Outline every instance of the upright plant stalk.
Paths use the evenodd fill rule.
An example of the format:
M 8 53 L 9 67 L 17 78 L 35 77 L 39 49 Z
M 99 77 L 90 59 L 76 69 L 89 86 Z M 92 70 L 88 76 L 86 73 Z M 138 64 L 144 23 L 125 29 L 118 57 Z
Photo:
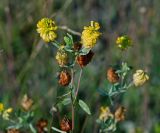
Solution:
M 74 129 L 75 115 L 75 102 L 77 98 L 79 90 L 81 78 L 82 76 L 82 72 L 83 72 L 81 68 L 80 73 L 80 75 L 79 75 L 77 87 L 75 91 L 75 95 L 74 100 L 71 92 L 72 107 L 72 133 L 73 133 Z M 71 87 L 73 90 L 74 77 L 74 73 L 72 68 L 71 70 L 72 78 L 71 83 Z
M 78 81 L 78 83 L 75 96 L 75 100 L 76 100 L 78 95 L 80 84 L 81 79 L 83 70 L 81 67 L 79 78 Z

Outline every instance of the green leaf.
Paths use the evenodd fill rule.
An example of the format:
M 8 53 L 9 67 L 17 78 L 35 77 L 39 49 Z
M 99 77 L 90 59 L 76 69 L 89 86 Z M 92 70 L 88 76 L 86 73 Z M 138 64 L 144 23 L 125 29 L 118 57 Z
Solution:
M 72 44 L 73 44 L 73 39 L 72 34 L 71 36 L 68 32 L 67 35 L 70 39 Z
M 85 48 L 84 47 L 81 51 L 80 55 L 84 55 L 88 54 L 91 49 Z
M 52 127 L 52 130 L 56 131 L 60 133 L 66 133 L 66 132 L 58 129 L 54 127 Z
M 70 38 L 66 36 L 65 35 L 64 40 L 67 45 L 70 45 L 71 43 Z
M 67 36 L 64 37 L 64 42 L 65 40 L 66 46 L 67 48 L 71 48 L 73 44 L 73 39 L 72 35 L 71 35 L 67 33 Z
M 80 100 L 79 99 L 79 104 L 82 109 L 89 115 L 91 115 L 91 114 L 90 110 L 88 106 L 84 101 Z
M 32 132 L 33 133 L 37 133 L 36 130 L 30 122 L 29 126 Z
M 67 105 L 71 103 L 71 99 L 70 98 L 67 98 L 63 99 L 61 103 L 64 105 Z

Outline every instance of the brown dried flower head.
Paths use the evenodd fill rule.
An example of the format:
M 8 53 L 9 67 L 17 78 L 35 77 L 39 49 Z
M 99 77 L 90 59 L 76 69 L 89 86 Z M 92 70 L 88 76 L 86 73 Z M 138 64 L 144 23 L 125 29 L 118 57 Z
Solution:
M 75 51 L 79 51 L 82 47 L 82 44 L 80 42 L 76 42 L 73 46 L 73 48 Z
M 26 111 L 29 111 L 31 108 L 33 104 L 33 100 L 27 96 L 27 95 L 26 93 L 23 97 L 22 102 L 21 100 L 21 104 L 22 108 Z
M 48 121 L 44 119 L 40 119 L 37 123 L 36 125 L 37 129 L 37 132 L 40 133 L 44 133 L 45 129 L 46 127 L 47 129 Z
M 59 83 L 60 85 L 65 86 L 69 85 L 69 84 L 71 81 L 71 76 L 69 72 L 65 71 L 61 71 L 59 75 Z
M 85 65 L 89 64 L 90 60 L 91 61 L 94 54 L 91 50 L 87 55 L 79 55 L 76 60 L 77 60 L 77 63 L 82 67 L 87 66 Z
M 10 128 L 12 129 L 8 129 L 7 132 L 8 133 L 20 133 L 19 129 Z
M 125 115 L 126 109 L 122 106 L 120 106 L 120 108 L 119 106 L 115 112 L 115 119 L 118 123 L 118 121 L 123 121 L 125 119 Z
M 118 74 L 117 74 L 115 69 L 111 68 L 109 68 L 107 72 L 107 79 L 108 79 L 110 83 L 117 83 L 119 81 L 119 77 Z
M 72 124 L 71 120 L 70 120 L 65 117 L 64 117 L 61 122 L 60 125 L 61 130 L 64 131 L 68 132 L 68 131 L 72 130 Z

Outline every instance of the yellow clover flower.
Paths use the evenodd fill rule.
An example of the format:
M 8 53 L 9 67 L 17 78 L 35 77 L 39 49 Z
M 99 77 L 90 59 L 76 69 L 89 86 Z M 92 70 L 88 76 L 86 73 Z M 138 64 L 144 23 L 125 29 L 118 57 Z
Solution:
M 149 76 L 142 70 L 137 70 L 135 74 L 133 74 L 133 82 L 135 86 L 140 86 L 144 84 L 148 79 L 149 81 Z
M 132 45 L 131 41 L 132 42 L 130 38 L 126 35 L 122 36 L 121 36 L 117 38 L 116 43 L 118 47 L 122 50 L 124 50 L 131 46 Z
M 57 30 L 57 27 L 55 23 L 52 19 L 46 18 L 44 18 L 40 20 L 37 24 L 37 32 L 39 33 L 41 38 L 46 42 L 54 41 L 57 36 L 58 35 L 54 32 Z
M 4 104 L 2 103 L 0 103 L 0 114 L 4 120 L 9 120 L 10 113 L 12 113 L 13 109 L 11 108 L 5 109 Z
M 0 105 L 0 115 L 1 113 L 4 109 L 4 106 L 1 102 Z
M 2 118 L 5 120 L 9 120 L 10 113 L 14 112 L 13 111 L 13 109 L 11 108 L 9 108 L 5 110 L 4 111 L 2 115 Z
M 99 119 L 104 121 L 108 119 L 109 117 L 113 117 L 113 115 L 110 111 L 109 107 L 103 107 L 103 105 L 100 109 L 100 112 Z
M 64 66 L 68 63 L 68 55 L 64 50 L 60 49 L 59 49 L 56 55 L 56 57 L 55 57 L 59 65 L 59 66 L 63 67 Z
M 94 47 L 96 43 L 98 38 L 101 34 L 98 30 L 100 29 L 100 26 L 98 22 L 91 21 L 91 25 L 87 27 L 88 26 L 85 26 L 83 32 L 82 31 L 81 41 L 85 49 L 86 48 L 93 48 Z

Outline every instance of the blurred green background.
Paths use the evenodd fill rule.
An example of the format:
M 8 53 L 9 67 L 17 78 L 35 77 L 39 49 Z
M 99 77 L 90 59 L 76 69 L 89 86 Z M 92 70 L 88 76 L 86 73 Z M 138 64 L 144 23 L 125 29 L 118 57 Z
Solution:
M 133 70 L 140 68 L 145 70 L 149 73 L 150 77 L 149 83 L 139 89 L 133 88 L 128 91 L 125 95 L 118 99 L 116 103 L 124 105 L 127 109 L 126 120 L 118 125 L 117 133 L 160 133 L 160 64 L 160 1 L 158 0 L 95 0 L 0 0 L 0 102 L 3 102 L 6 106 L 10 106 L 14 108 L 19 108 L 19 103 L 22 96 L 26 93 L 32 97 L 35 103 L 34 107 L 35 111 L 35 121 L 42 117 L 51 120 L 50 109 L 55 102 L 57 93 L 62 93 L 65 89 L 59 87 L 57 81 L 56 76 L 59 69 L 55 59 L 55 48 L 47 45 L 42 41 L 36 31 L 36 23 L 43 17 L 50 17 L 54 19 L 58 25 L 65 25 L 74 30 L 81 32 L 84 25 L 88 25 L 91 20 L 98 21 L 101 25 L 101 32 L 103 33 L 100 40 L 94 49 L 95 55 L 93 60 L 84 70 L 79 96 L 80 98 L 84 99 L 91 108 L 92 116 L 88 116 L 82 111 L 77 112 L 76 119 L 76 133 L 97 133 L 99 127 L 96 123 L 96 119 L 98 116 L 100 106 L 104 105 L 108 105 L 107 98 L 102 96 L 98 93 L 97 89 L 103 86 L 106 79 L 105 74 L 108 67 L 122 61 L 122 56 L 115 46 L 115 41 L 118 35 L 128 34 L 133 40 L 134 46 L 128 50 L 123 58 L 126 61 L 134 68 Z M 69 108 L 64 108 L 61 115 L 71 113 Z M 58 39 L 62 43 L 62 37 L 66 32 L 60 31 Z M 4 129 L 6 125 L 4 122 L 0 122 L 0 129 Z M 54 120 L 54 125 L 58 127 L 58 122 Z M 75 36 L 75 40 L 80 39 Z M 82 127 L 86 128 L 82 132 Z

